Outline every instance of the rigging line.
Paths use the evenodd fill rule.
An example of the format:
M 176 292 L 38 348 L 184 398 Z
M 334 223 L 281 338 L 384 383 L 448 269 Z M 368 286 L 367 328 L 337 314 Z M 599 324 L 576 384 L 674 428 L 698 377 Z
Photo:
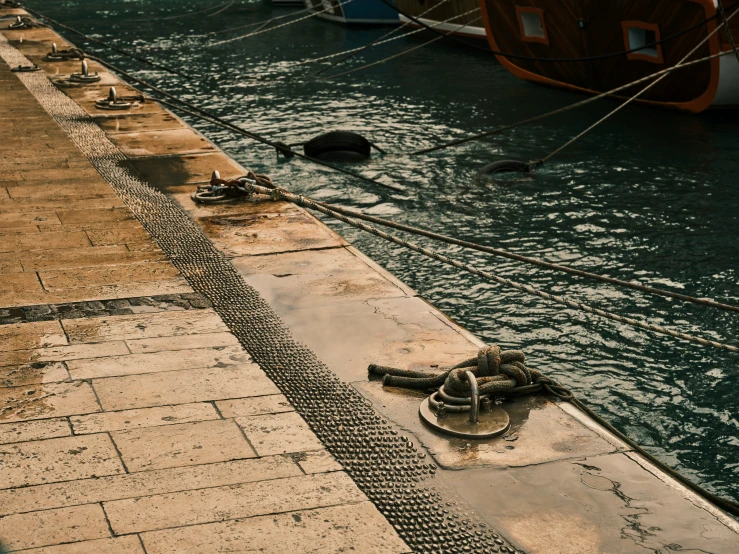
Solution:
M 730 29 L 728 21 L 726 17 L 724 8 L 723 7 L 722 0 L 717 0 L 717 7 L 720 14 L 731 46 L 736 56 L 738 63 L 739 61 L 739 52 L 736 47 L 735 42 Z
M 407 13 L 388 0 L 381 0 L 381 2 L 389 7 L 400 15 L 401 15 L 412 21 L 421 27 L 431 31 L 444 38 L 447 38 L 468 47 L 488 54 L 493 53 L 489 47 L 483 47 L 461 39 L 453 35 L 444 35 L 440 32 L 419 19 L 417 16 L 413 16 Z
M 317 72 L 316 75 L 319 75 L 341 64 L 346 61 L 355 57 L 368 49 L 381 43 L 386 39 L 405 28 L 407 26 L 413 22 L 409 20 L 399 26 L 394 28 L 377 39 L 362 47 L 350 51 L 346 53 L 347 55 Z M 419 18 L 442 5 L 450 0 L 442 0 L 437 4 L 433 5 L 418 16 Z
M 366 48 L 363 46 L 327 55 L 317 58 L 309 59 L 298 62 L 294 64 L 294 67 L 305 64 L 317 62 L 354 52 L 357 52 Z M 384 44 L 420 33 L 426 31 L 422 27 L 411 31 L 406 32 L 401 35 L 383 40 L 374 44 L 374 46 L 378 46 Z M 440 21 L 433 24 L 432 27 L 437 27 L 450 20 Z M 452 19 L 459 16 L 454 16 Z
M 537 166 L 546 162 L 554 156 L 568 147 L 580 138 L 599 125 L 615 114 L 638 98 L 661 81 L 670 75 L 671 71 L 677 69 L 682 64 L 717 33 L 721 28 L 720 24 L 715 26 L 717 27 L 703 39 L 674 66 L 667 72 L 650 83 L 641 90 L 583 131 L 549 154 L 540 160 L 534 162 Z M 734 17 L 739 12 L 739 8 L 727 18 L 727 21 Z
M 88 58 L 105 66 L 126 78 L 191 109 L 191 115 L 198 117 L 272 147 L 279 151 L 285 148 L 281 143 L 272 141 L 224 120 L 204 110 L 189 102 L 182 99 L 132 75 L 124 70 L 112 64 L 94 56 L 87 56 Z M 298 152 L 293 152 L 294 156 L 374 185 L 401 192 L 405 192 L 405 188 L 397 185 L 387 184 L 346 169 L 332 165 L 321 160 L 307 156 Z M 153 99 L 176 109 L 187 111 L 183 108 L 161 100 Z
M 335 74 L 322 78 L 322 80 L 330 80 L 378 65 L 407 54 L 426 46 L 443 39 L 445 35 L 440 35 L 428 41 L 405 50 L 377 61 L 373 62 Z M 447 35 L 453 33 L 458 32 L 469 25 L 483 19 L 479 17 L 455 29 L 446 32 Z M 467 12 L 454 17 L 453 19 L 467 15 L 480 10 L 480 8 L 476 8 Z
M 29 8 L 24 8 L 30 13 L 51 23 L 83 38 L 91 42 L 99 44 L 105 47 L 136 60 L 152 67 L 158 68 L 171 74 L 177 75 L 190 80 L 194 79 L 194 76 L 149 60 L 112 45 L 104 41 L 94 38 L 49 17 L 34 11 Z
M 683 63 L 682 65 L 664 69 L 608 91 L 589 97 L 577 102 L 551 111 L 488 131 L 460 139 L 412 152 L 407 155 L 414 156 L 434 152 L 490 137 L 526 124 L 532 123 L 582 106 L 613 95 L 621 91 L 656 78 L 674 70 L 685 68 L 731 54 L 727 51 L 714 54 L 689 62 Z
M 206 17 L 212 17 L 221 13 L 225 11 L 231 7 L 235 2 L 235 0 L 233 0 L 221 9 L 217 11 L 208 14 Z
M 315 9 L 311 6 L 297 11 L 292 11 L 289 13 L 278 16 L 262 21 L 253 22 L 248 24 L 221 30 L 209 32 L 202 35 L 198 35 L 196 36 L 204 37 L 218 34 L 222 34 L 234 31 L 257 26 L 263 27 L 272 22 L 295 16 Z
M 490 254 L 566 273 L 580 277 L 589 278 L 615 285 L 625 287 L 643 292 L 728 311 L 739 313 L 739 306 L 720 303 L 712 300 L 694 297 L 641 284 L 600 275 L 551 262 L 514 253 L 497 248 L 482 245 L 402 224 L 323 202 L 316 202 L 331 210 L 346 216 L 374 223 L 398 230 Z
M 451 35 L 446 37 L 466 46 L 492 54 L 508 58 L 541 62 L 570 63 L 594 61 L 622 56 L 627 54 L 636 52 L 662 44 L 684 35 L 720 17 L 718 11 L 715 15 L 680 32 L 657 41 L 640 46 L 629 50 L 596 56 L 573 58 L 543 58 L 513 54 L 480 47 Z M 403 16 L 412 20 L 419 25 L 440 35 L 439 31 L 433 29 L 415 17 L 408 14 L 387 0 L 380 0 L 385 4 Z M 736 6 L 739 1 L 730 4 L 729 8 Z
M 216 9 L 226 7 L 225 10 L 235 2 L 231 1 L 232 2 L 226 2 L 218 6 L 211 6 L 207 8 L 196 11 L 190 12 L 183 14 L 179 14 L 171 16 L 158 18 L 161 20 L 172 20 L 191 16 L 196 15 L 210 11 Z M 212 13 L 208 15 L 213 15 Z
M 331 5 L 308 15 L 295 19 L 289 21 L 280 25 L 266 29 L 259 30 L 248 34 L 219 41 L 207 45 L 207 47 L 212 47 L 252 37 L 261 34 L 279 29 L 321 14 L 328 11 L 329 7 L 332 11 L 335 7 Z M 339 2 L 337 6 L 343 6 L 355 0 L 344 0 L 343 2 Z
M 294 194 L 282 188 L 270 189 L 246 182 L 241 182 L 247 191 L 270 196 L 274 199 L 281 199 L 322 213 L 356 228 L 370 233 L 378 237 L 443 263 L 468 272 L 484 279 L 534 296 L 606 319 L 654 333 L 701 345 L 739 353 L 739 347 L 672 330 L 661 326 L 619 315 L 556 295 L 545 292 L 529 285 L 523 284 L 474 267 L 434 251 L 389 234 L 376 228 L 351 219 L 304 196 Z

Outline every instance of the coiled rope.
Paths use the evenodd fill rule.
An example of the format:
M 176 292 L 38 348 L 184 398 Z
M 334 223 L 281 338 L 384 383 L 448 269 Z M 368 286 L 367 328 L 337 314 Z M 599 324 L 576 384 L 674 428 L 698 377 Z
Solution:
M 672 330 L 658 325 L 619 315 L 567 298 L 542 291 L 532 286 L 520 283 L 477 268 L 416 244 L 386 233 L 376 228 L 351 219 L 338 212 L 333 210 L 302 195 L 296 195 L 282 188 L 268 189 L 247 181 L 242 183 L 245 189 L 251 193 L 268 195 L 276 200 L 282 200 L 314 210 L 383 239 L 443 263 L 490 281 L 525 293 L 537 297 L 612 321 L 662 335 L 704 346 L 708 346 L 732 352 L 739 352 L 739 347 Z
M 334 5 L 329 5 L 308 15 L 292 20 L 277 26 L 264 29 L 260 28 L 260 29 L 251 33 L 211 43 L 206 47 L 212 47 L 229 43 L 236 41 L 245 39 L 265 33 L 280 29 L 307 19 L 314 17 L 323 13 L 330 9 L 334 9 Z M 343 6 L 354 1 L 355 0 L 344 0 L 343 2 L 339 2 L 337 6 Z
M 388 386 L 422 390 L 439 389 L 428 399 L 433 408 L 438 408 L 440 403 L 444 401 L 444 410 L 451 412 L 464 412 L 470 409 L 470 389 L 465 373 L 471 369 L 477 381 L 480 397 L 487 395 L 487 402 L 496 397 L 511 397 L 544 393 L 573 404 L 593 420 L 663 471 L 694 492 L 735 517 L 739 517 L 739 503 L 713 494 L 682 475 L 652 455 L 589 408 L 565 387 L 537 370 L 526 366 L 524 353 L 517 350 L 502 351 L 498 346 L 489 346 L 479 350 L 478 355 L 439 373 L 431 373 L 393 368 L 372 364 L 367 368 L 370 375 L 381 376 L 383 385 Z
M 481 20 L 482 16 L 462 25 L 457 28 L 448 31 L 444 34 L 428 41 L 377 61 L 373 62 L 342 72 L 321 78 L 325 80 L 330 80 L 385 63 L 389 61 L 405 55 L 436 42 L 442 39 L 446 36 L 460 31 L 466 27 Z M 476 8 L 466 12 L 455 16 L 448 21 L 471 14 L 480 10 L 480 8 Z

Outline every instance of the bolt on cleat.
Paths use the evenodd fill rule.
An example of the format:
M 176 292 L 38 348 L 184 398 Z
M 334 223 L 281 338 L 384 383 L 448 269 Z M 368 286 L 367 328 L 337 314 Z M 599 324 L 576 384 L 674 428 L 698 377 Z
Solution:
M 89 73 L 89 69 L 88 67 L 87 60 L 83 59 L 81 63 L 81 73 L 72 73 L 69 80 L 71 82 L 84 84 L 91 83 L 99 82 L 101 79 L 100 75 L 97 72 L 93 73 Z
M 44 61 L 53 62 L 65 61 L 75 59 L 84 59 L 84 54 L 81 49 L 76 48 L 61 50 L 58 49 L 56 43 L 52 43 L 52 50 L 43 57 Z
M 125 96 L 118 97 L 115 87 L 110 87 L 109 94 L 107 98 L 100 99 L 96 100 L 95 105 L 96 108 L 104 110 L 124 110 L 140 106 L 139 103 L 144 101 L 143 95 Z
M 17 67 L 13 67 L 10 71 L 18 73 L 33 72 L 40 71 L 41 69 L 40 67 L 34 64 L 34 65 L 27 66 L 23 66 L 19 65 Z

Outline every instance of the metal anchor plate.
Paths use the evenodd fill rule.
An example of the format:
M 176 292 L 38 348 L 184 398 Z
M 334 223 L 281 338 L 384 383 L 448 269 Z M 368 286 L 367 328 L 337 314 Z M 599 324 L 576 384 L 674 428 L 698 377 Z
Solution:
M 437 417 L 436 412 L 429 404 L 429 397 L 421 403 L 419 414 L 422 420 L 432 428 L 445 434 L 463 438 L 486 439 L 495 437 L 504 434 L 510 427 L 510 421 L 507 412 L 499 406 L 493 405 L 489 411 L 481 410 L 477 423 L 470 423 L 469 412 L 448 413 L 441 418 Z

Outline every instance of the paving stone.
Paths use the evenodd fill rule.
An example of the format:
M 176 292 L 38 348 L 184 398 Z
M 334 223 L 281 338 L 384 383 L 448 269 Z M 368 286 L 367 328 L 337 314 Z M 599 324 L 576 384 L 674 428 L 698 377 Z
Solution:
M 194 465 L 255 457 L 255 453 L 232 420 L 218 420 L 195 423 L 178 424 L 169 426 L 144 428 L 135 430 L 113 432 L 111 435 L 128 469 L 132 472 Z
M 100 539 L 40 548 L 36 549 L 27 550 L 22 554 L 99 554 L 103 553 L 108 554 L 145 554 L 137 536 L 130 535 L 121 537 Z
M 64 418 L 53 418 L 55 419 L 37 420 L 4 424 L 0 424 L 0 444 L 34 441 L 44 439 L 63 437 L 71 435 L 71 430 L 68 421 Z
M 128 229 L 103 229 L 89 230 L 86 233 L 93 245 L 100 246 L 147 243 L 153 241 L 148 233 L 142 228 L 132 228 Z
M 3 540 L 4 545 L 12 550 L 18 550 L 76 541 L 83 541 L 111 536 L 108 527 L 101 505 L 89 505 L 76 507 L 8 516 L 0 519 L 0 536 Z
M 49 181 L 34 182 L 36 181 L 21 181 L 6 184 L 8 193 L 11 198 L 32 198 L 79 197 L 84 195 L 106 197 L 111 198 L 115 197 L 115 193 L 111 187 L 106 183 L 102 182 L 81 183 L 76 179 L 66 182 L 61 182 L 55 181 L 54 189 L 50 190 L 42 185 Z
M 323 447 L 320 441 L 314 434 L 299 414 L 295 412 L 245 417 L 239 417 L 235 420 L 243 430 L 251 443 L 260 455 L 268 455 L 319 449 Z
M 61 326 L 58 321 L 50 321 L 46 322 L 39 322 L 5 325 L 0 326 L 0 352 L 33 348 L 44 348 L 53 346 L 66 345 L 67 339 Z
M 62 362 L 36 362 L 29 364 L 23 364 L 15 366 L 5 366 L 0 369 L 0 387 L 17 387 L 27 385 L 58 382 L 70 380 L 66 367 Z
M 162 426 L 219 419 L 219 415 L 212 404 L 206 403 L 189 404 L 138 409 L 70 417 L 70 421 L 76 435 L 133 429 L 145 427 Z
M 17 273 L 22 272 L 23 268 L 19 261 L 15 260 L 0 260 L 0 274 Z
M 349 552 L 357 554 L 398 554 L 411 552 L 374 506 L 367 501 L 354 505 L 340 506 L 281 514 L 159 531 L 148 532 L 141 535 L 148 554 L 170 554 L 188 552 L 217 552 L 221 553 L 256 552 L 263 554 L 314 554 L 339 554 Z
M 130 353 L 123 341 L 113 341 L 96 344 L 76 344 L 26 350 L 18 350 L 6 352 L 0 352 L 0 366 L 21 364 L 37 362 L 47 362 L 84 359 L 92 359 L 116 356 Z M 99 360 L 93 363 L 100 366 Z
M 52 182 L 58 179 L 78 179 L 82 182 L 88 178 L 93 179 L 100 179 L 100 174 L 91 166 L 84 168 L 63 168 L 47 169 L 25 170 L 21 171 L 22 181 L 33 181 L 46 180 Z
M 182 350 L 231 346 L 236 346 L 240 344 L 234 335 L 229 332 L 221 333 L 199 334 L 166 337 L 129 340 L 125 341 L 132 353 L 139 353 Z
M 162 494 L 180 491 L 216 487 L 303 475 L 299 466 L 288 457 L 276 456 L 221 462 L 203 465 L 166 469 L 48 484 L 15 489 L 0 490 L 0 515 L 62 507 L 67 506 Z
M 74 233 L 44 234 L 40 236 L 32 235 L 19 235 L 15 237 L 9 237 L 0 242 L 0 252 L 14 252 L 26 250 L 35 250 L 42 249 L 46 250 L 55 249 L 67 249 L 71 247 L 79 247 L 90 246 L 91 244 L 87 236 L 84 232 L 72 232 Z
M 248 363 L 252 360 L 241 346 L 229 346 L 225 347 L 200 348 L 167 352 L 159 352 L 127 355 L 110 357 L 106 359 L 104 364 L 90 360 L 69 361 L 67 365 L 71 376 L 76 379 L 85 379 L 146 373 L 175 371 L 189 369 L 213 367 L 222 368 Z
M 104 505 L 114 532 L 120 534 L 197 524 L 343 504 L 362 502 L 367 499 L 344 472 L 330 473 L 295 477 L 207 489 L 182 492 L 109 502 Z
M 99 379 L 93 381 L 95 390 L 105 410 L 119 410 L 175 404 L 277 394 L 279 390 L 255 364 L 249 364 L 223 368 L 208 368 Z
M 96 285 L 114 285 L 120 283 L 127 283 L 161 281 L 172 279 L 179 276 L 179 272 L 175 269 L 169 261 L 148 263 L 134 263 L 122 265 L 63 270 L 47 270 L 39 272 L 39 276 L 46 290 L 77 288 L 82 287 L 88 287 Z M 115 247 L 100 247 L 104 248 L 117 248 Z
M 9 444 L 0 447 L 0 460 L 3 470 L 0 474 L 0 488 L 7 488 L 78 479 L 124 473 L 124 469 L 109 436 L 104 434 L 68 437 L 21 443 Z
M 226 332 L 228 329 L 219 316 L 211 309 L 171 312 L 150 313 L 96 318 L 89 318 L 61 321 L 71 342 L 96 342 L 117 340 L 156 338 L 183 335 Z
M 230 400 L 223 400 L 216 402 L 216 404 L 223 417 L 228 418 L 243 416 L 253 416 L 267 414 L 272 414 L 295 411 L 284 395 L 280 394 L 272 395 Z
M 11 422 L 92 413 L 100 411 L 95 395 L 89 383 L 77 381 L 68 383 L 55 383 L 39 385 L 31 385 L 0 389 L 0 422 Z
M 32 251 L 12 253 L 21 263 L 25 271 L 44 271 L 43 275 L 51 284 L 47 288 L 53 285 L 57 288 L 70 288 L 100 284 L 117 284 L 105 281 L 100 283 L 98 279 L 99 272 L 89 271 L 67 271 L 61 274 L 68 278 L 78 273 L 84 276 L 83 280 L 71 278 L 74 283 L 59 283 L 59 274 L 53 274 L 55 278 L 50 277 L 49 270 L 71 269 L 106 266 L 122 266 L 133 263 L 135 267 L 145 262 L 164 262 L 165 258 L 161 253 L 133 252 L 129 251 L 125 245 L 91 247 L 87 244 L 83 248 Z M 51 233 L 41 233 L 42 237 Z M 176 274 L 171 271 L 168 277 Z
M 43 292 L 38 277 L 35 273 L 19 273 L 15 274 L 5 274 L 0 281 L 0 306 L 9 307 L 15 305 L 5 300 L 5 298 L 14 296 L 18 293 L 23 293 L 28 291 L 39 292 Z
M 308 474 L 330 472 L 343 470 L 342 466 L 332 457 L 330 453 L 325 450 L 318 450 L 320 451 L 303 452 L 295 456 L 294 458 L 303 471 Z
M 27 213 L 21 212 L 11 213 L 4 213 L 0 214 L 0 228 L 5 227 L 12 227 L 22 225 L 30 225 L 43 223 L 48 224 L 50 223 L 55 224 L 61 223 L 55 212 L 52 211 L 48 212 L 33 212 Z

